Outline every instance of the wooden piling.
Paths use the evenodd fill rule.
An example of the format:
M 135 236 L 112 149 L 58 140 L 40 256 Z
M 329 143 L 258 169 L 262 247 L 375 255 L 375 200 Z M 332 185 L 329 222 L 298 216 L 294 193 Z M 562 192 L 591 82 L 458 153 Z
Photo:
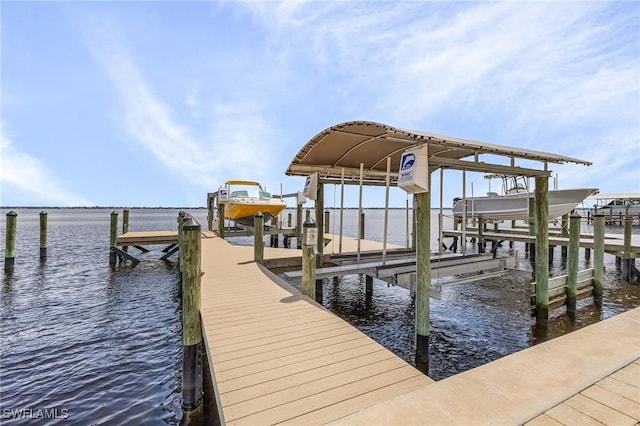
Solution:
M 48 214 L 42 210 L 39 215 L 40 223 L 40 260 L 46 260 L 47 256 L 47 222 Z
M 4 271 L 9 272 L 14 270 L 15 262 L 16 249 L 16 245 L 17 213 L 12 210 L 6 214 L 6 231 L 5 248 Z
M 201 298 L 201 225 L 190 216 L 182 225 L 182 232 L 180 252 L 184 259 L 182 275 L 182 341 L 183 345 L 182 398 L 182 409 L 188 412 L 192 412 L 198 409 L 202 404 L 203 399 L 202 384 L 202 336 L 200 312 Z
M 431 279 L 430 254 L 430 192 L 425 192 L 414 195 L 416 220 L 417 224 L 416 237 L 416 246 L 417 250 L 416 257 L 416 299 L 415 303 L 416 309 L 416 348 L 415 359 L 416 367 L 424 373 L 428 373 L 429 367 L 429 339 L 430 331 L 429 327 L 430 307 L 429 295 Z
M 289 212 L 287 216 L 287 227 L 290 228 L 291 228 L 292 224 L 292 213 Z
M 264 264 L 264 218 L 263 213 L 259 212 L 254 215 L 254 261 L 260 264 Z
M 123 215 L 122 232 L 123 234 L 128 232 L 129 228 L 129 209 L 124 209 L 123 211 Z
M 528 210 L 529 216 L 528 220 L 529 230 L 529 235 L 535 236 L 537 231 L 536 224 L 537 217 L 536 216 L 536 198 L 528 198 Z M 529 254 L 529 258 L 532 263 L 535 262 L 536 256 L 535 250 L 537 241 L 534 243 L 528 243 L 527 246 Z
M 117 254 L 115 250 L 117 243 L 118 216 L 118 214 L 115 210 L 111 213 L 110 232 L 110 258 L 109 263 L 112 265 L 116 264 Z
M 625 216 L 623 221 L 624 225 L 624 246 L 623 250 L 624 252 L 624 256 L 622 260 L 622 275 L 623 280 L 629 283 L 631 282 L 634 274 L 635 264 L 634 259 L 631 255 L 631 241 L 633 220 L 633 216 Z
M 484 229 L 484 220 L 481 216 L 480 218 L 479 216 L 477 224 L 478 230 L 478 243 L 477 247 L 478 249 L 478 253 L 483 253 L 485 252 L 484 247 L 484 235 L 483 237 Z
M 317 189 L 317 197 L 315 201 L 315 217 L 316 225 L 318 230 L 323 230 L 324 228 L 323 221 L 324 223 L 324 185 L 322 182 L 318 182 Z M 323 266 L 323 262 L 324 242 L 323 235 L 318 235 L 316 249 L 316 267 L 319 268 Z
M 331 211 L 327 210 L 324 213 L 324 233 L 329 233 L 330 231 L 330 212 Z
M 568 253 L 566 292 L 566 305 L 567 313 L 571 319 L 575 318 L 577 294 L 578 259 L 578 255 L 580 246 L 580 226 L 581 216 L 573 213 L 570 217 L 569 244 Z
M 604 214 L 598 213 L 594 215 L 593 223 L 594 225 L 594 261 L 593 284 L 593 298 L 595 306 L 600 310 L 602 307 L 602 299 L 604 275 L 604 245 L 605 223 L 605 218 Z
M 360 216 L 359 229 L 359 238 L 361 239 L 365 239 L 365 214 L 363 211 Z
M 220 237 L 220 238 L 224 239 L 225 237 L 225 204 L 218 203 L 218 233 Z
M 569 238 L 569 215 L 568 213 L 564 215 L 563 214 L 561 221 L 561 236 L 564 238 Z M 567 255 L 568 247 L 563 245 L 561 248 L 561 257 L 564 261 L 567 257 Z
M 315 254 L 317 239 L 319 238 L 318 229 L 315 222 L 309 218 L 303 223 L 303 236 L 302 240 L 303 244 L 302 249 L 302 293 L 311 298 L 315 298 L 316 265 Z
M 538 251 L 535 254 L 536 303 L 536 326 L 544 328 L 548 327 L 549 300 L 548 287 L 549 276 L 548 253 L 549 238 L 548 231 L 548 177 L 544 176 L 535 178 L 535 232 L 536 239 L 535 248 L 530 248 Z
M 301 249 L 302 247 L 302 240 L 303 236 L 302 223 L 303 225 L 302 217 L 302 213 L 303 209 L 302 204 L 298 203 L 297 205 L 296 222 L 296 245 L 297 249 Z

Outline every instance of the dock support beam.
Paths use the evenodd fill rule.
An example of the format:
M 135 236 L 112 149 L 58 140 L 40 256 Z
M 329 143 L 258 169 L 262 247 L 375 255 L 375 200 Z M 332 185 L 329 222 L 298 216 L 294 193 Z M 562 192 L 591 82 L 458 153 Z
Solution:
M 593 220 L 594 226 L 594 261 L 593 284 L 593 300 L 595 305 L 598 309 L 602 309 L 603 282 L 604 278 L 604 241 L 605 225 L 604 227 L 605 218 L 604 214 L 596 213 Z
M 260 264 L 264 264 L 264 218 L 263 213 L 259 212 L 254 215 L 254 261 Z
M 431 277 L 430 254 L 430 220 L 431 204 L 429 191 L 423 193 L 415 194 L 416 205 L 415 210 L 417 227 L 416 244 L 417 251 L 416 256 L 416 290 L 417 288 L 415 307 L 416 305 L 416 347 L 415 360 L 416 368 L 426 374 L 429 370 L 429 340 L 430 330 L 429 319 L 430 315 L 429 296 Z M 429 185 L 430 187 L 430 175 L 428 175 Z
M 633 220 L 633 216 L 624 216 L 624 257 L 622 261 L 622 275 L 623 280 L 630 284 L 633 280 L 633 276 L 640 275 L 638 271 L 635 266 L 635 258 L 632 257 L 631 252 L 631 241 Z
M 39 215 L 40 223 L 40 260 L 42 261 L 46 260 L 47 256 L 47 212 L 41 211 Z
M 567 275 L 566 294 L 567 298 L 566 303 L 567 314 L 572 321 L 575 320 L 577 293 L 578 259 L 580 243 L 580 226 L 581 216 L 573 213 L 570 217 L 569 246 L 568 249 Z
M 224 239 L 225 237 L 225 204 L 218 201 L 218 231 L 220 238 Z
M 318 229 L 315 222 L 311 219 L 307 219 L 303 225 L 303 233 L 302 264 L 302 293 L 307 296 L 315 300 L 316 284 L 316 262 L 314 256 L 314 252 L 316 248 L 316 240 L 318 237 Z
M 317 188 L 317 197 L 315 203 L 315 213 L 316 218 L 315 220 L 318 231 L 324 229 L 323 221 L 324 223 L 323 213 L 324 215 L 324 183 L 319 181 Z M 323 258 L 324 240 L 323 235 L 319 233 L 317 240 L 316 263 L 316 267 L 321 268 L 323 265 Z
M 182 408 L 186 411 L 185 415 L 190 416 L 201 415 L 203 398 L 202 371 L 202 336 L 200 312 L 201 300 L 201 226 L 190 216 L 183 224 L 180 250 L 184 268 L 182 272 L 182 332 L 183 354 Z
M 111 265 L 115 265 L 117 256 L 116 250 L 117 239 L 118 217 L 118 213 L 114 211 L 111 213 L 110 232 L 110 255 L 109 262 Z
M 296 226 L 296 233 L 297 249 L 301 249 L 302 247 L 302 239 L 303 235 L 302 224 L 302 204 L 298 203 L 297 205 Z
M 4 272 L 10 272 L 14 270 L 16 249 L 16 236 L 17 214 L 16 212 L 12 210 L 6 214 L 6 232 L 5 249 Z
M 536 241 L 535 246 L 537 250 L 535 254 L 536 306 L 536 326 L 541 327 L 543 332 L 547 329 L 548 325 L 549 303 L 548 285 L 549 277 L 548 252 L 549 241 L 548 230 L 548 176 L 535 177 L 535 223 Z

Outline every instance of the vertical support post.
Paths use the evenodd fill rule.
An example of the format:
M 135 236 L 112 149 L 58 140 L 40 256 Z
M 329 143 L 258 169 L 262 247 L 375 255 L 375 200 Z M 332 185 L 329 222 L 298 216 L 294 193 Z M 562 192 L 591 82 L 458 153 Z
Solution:
M 16 249 L 16 239 L 17 217 L 17 213 L 12 210 L 6 214 L 6 230 L 5 249 L 4 272 L 10 272 L 14 270 Z
M 129 226 L 129 209 L 124 209 L 123 211 L 123 215 L 122 232 L 123 234 L 128 232 Z
M 330 212 L 331 211 L 327 210 L 324 213 L 324 233 L 329 233 L 330 231 Z
M 319 180 L 317 188 L 316 209 L 315 211 L 316 215 L 316 222 L 318 230 L 324 229 L 323 223 L 324 221 L 323 215 L 324 213 L 324 184 Z M 316 254 L 317 254 L 316 261 L 316 267 L 322 267 L 323 263 L 324 240 L 323 235 L 318 235 L 317 241 Z
M 384 265 L 386 262 L 387 244 L 388 222 L 389 194 L 390 186 L 390 176 L 391 158 L 387 156 L 386 164 L 385 187 L 385 208 L 384 212 L 383 235 L 383 242 L 382 261 Z
M 360 213 L 359 228 L 359 239 L 361 239 L 361 240 L 365 238 L 365 213 L 363 212 Z
M 343 232 L 343 228 L 344 198 L 344 168 L 341 168 L 341 195 L 340 208 L 339 231 L 339 254 L 342 254 Z
M 218 231 L 220 238 L 224 239 L 225 237 L 225 204 L 223 203 L 218 203 Z
M 416 254 L 417 267 L 416 274 L 416 357 L 416 367 L 427 374 L 429 367 L 429 341 L 430 331 L 429 322 L 430 312 L 429 295 L 431 279 L 430 252 L 430 229 L 431 225 L 430 216 L 430 192 L 424 192 L 415 195 L 417 223 Z M 429 187 L 430 185 L 430 174 L 429 176 Z
M 580 238 L 580 226 L 581 216 L 573 213 L 570 217 L 570 224 L 568 256 L 566 295 L 567 296 L 566 303 L 567 313 L 570 319 L 575 319 L 577 286 L 578 264 L 578 258 Z
M 110 231 L 110 257 L 109 263 L 113 266 L 116 262 L 117 254 L 114 249 L 115 249 L 117 242 L 118 215 L 114 210 L 111 214 Z
M 633 218 L 632 216 L 625 216 L 623 221 L 624 225 L 624 238 L 623 243 L 624 257 L 622 261 L 622 275 L 623 280 L 629 283 L 632 281 L 634 266 L 633 260 L 630 255 L 631 253 L 631 246 Z
M 564 215 L 563 214 L 561 221 L 561 237 L 565 238 L 569 238 L 569 215 L 568 213 Z M 564 261 L 567 258 L 568 246 L 563 245 L 562 247 L 561 245 L 561 257 Z
M 604 214 L 596 213 L 593 220 L 594 226 L 594 261 L 593 284 L 593 298 L 595 306 L 600 310 L 602 307 L 603 284 L 604 278 L 604 250 L 605 218 Z
M 535 178 L 535 225 L 536 241 L 535 245 L 538 251 L 535 256 L 536 292 L 536 325 L 546 329 L 548 325 L 549 302 L 548 287 L 549 274 L 548 255 L 548 182 L 548 176 L 539 176 Z
M 303 227 L 302 270 L 302 293 L 311 298 L 315 298 L 316 265 L 314 253 L 316 249 L 316 240 L 319 238 L 318 233 L 318 229 L 315 222 L 309 218 L 304 222 Z
M 191 217 L 187 217 L 182 226 L 181 255 L 184 259 L 184 268 L 182 272 L 182 330 L 183 358 L 182 407 L 186 412 L 191 412 L 199 408 L 202 404 L 203 397 L 202 386 L 202 336 L 200 312 L 201 298 L 201 226 Z
M 260 264 L 264 264 L 264 218 L 263 213 L 259 212 L 254 215 L 254 261 Z
M 529 225 L 529 236 L 537 236 L 538 226 L 537 221 L 542 220 L 537 214 L 537 207 L 539 207 L 538 196 L 538 190 L 537 186 L 538 178 L 536 178 L 536 190 L 535 197 L 528 199 Z M 529 253 L 529 258 L 531 262 L 536 262 L 536 245 L 538 245 L 538 241 L 536 237 L 536 243 L 528 243 Z M 549 217 L 548 216 L 548 210 L 547 208 L 545 216 Z M 548 194 L 548 189 L 545 193 L 545 198 Z M 547 206 L 548 204 L 548 200 L 546 200 Z M 547 226 L 548 229 L 548 223 Z
M 39 215 L 40 223 L 40 251 L 39 255 L 41 261 L 47 259 L 47 220 L 48 214 L 42 210 Z
M 477 227 L 478 225 L 478 253 L 483 253 L 485 252 L 484 245 L 484 234 L 483 236 L 484 228 L 484 219 L 481 217 L 479 217 Z
M 291 228 L 292 224 L 292 213 L 289 212 L 287 218 L 287 227 L 290 228 Z
M 359 218 L 359 237 L 357 241 L 357 263 L 360 264 L 360 256 L 361 240 L 364 239 L 364 224 L 363 226 L 364 218 L 362 208 L 363 188 L 363 184 L 364 164 L 360 162 L 359 187 L 359 202 L 358 206 Z
M 302 204 L 298 203 L 297 205 L 296 224 L 296 238 L 297 244 L 296 242 L 297 249 L 301 249 L 302 247 L 302 240 L 303 236 L 302 223 L 303 225 L 302 218 Z
M 214 210 L 214 202 L 215 198 L 217 195 L 217 193 L 207 193 L 207 229 L 213 232 Z

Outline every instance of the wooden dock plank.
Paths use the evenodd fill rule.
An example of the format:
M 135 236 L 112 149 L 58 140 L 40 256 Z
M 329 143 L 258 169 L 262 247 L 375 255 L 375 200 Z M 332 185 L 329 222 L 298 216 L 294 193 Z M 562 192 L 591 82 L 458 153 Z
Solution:
M 295 418 L 333 420 L 379 401 L 383 394 L 388 398 L 428 385 L 433 381 L 361 332 L 287 284 L 275 278 L 253 261 L 253 247 L 232 246 L 222 239 L 210 237 L 203 239 L 201 312 L 203 328 L 226 424 L 271 424 Z M 272 256 L 300 256 L 300 250 L 265 248 L 265 258 Z M 362 246 L 380 248 L 381 242 Z M 342 246 L 347 248 L 354 240 Z
M 608 390 L 598 384 L 597 384 L 581 392 L 583 395 L 593 400 L 598 401 L 607 406 L 629 417 L 640 420 L 640 403 L 638 399 L 635 400 L 626 398 L 614 392 Z

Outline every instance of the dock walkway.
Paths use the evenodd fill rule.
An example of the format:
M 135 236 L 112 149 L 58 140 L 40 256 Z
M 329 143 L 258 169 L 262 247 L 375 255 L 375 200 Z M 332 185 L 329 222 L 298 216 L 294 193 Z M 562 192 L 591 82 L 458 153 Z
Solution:
M 640 307 L 630 311 L 440 381 L 411 393 L 393 399 L 339 420 L 334 424 L 355 425 L 522 425 L 637 425 L 640 419 Z
M 222 410 L 225 424 L 320 424 L 332 421 L 392 398 L 431 384 L 432 380 L 361 332 L 281 280 L 253 261 L 253 247 L 234 246 L 210 233 L 202 241 L 202 264 L 201 311 L 204 338 L 214 379 L 219 395 L 218 405 Z M 265 248 L 265 257 L 300 256 L 300 250 Z M 343 247 L 348 249 L 349 241 L 343 240 Z
M 253 262 L 253 247 L 235 246 L 205 230 L 202 242 L 202 293 L 201 310 L 204 338 L 224 424 L 266 424 L 425 425 L 487 424 L 572 425 L 584 424 L 635 425 L 640 421 L 640 308 L 628 312 L 440 381 L 435 382 L 353 327 L 281 280 L 267 269 Z M 300 255 L 300 249 L 265 248 L 265 260 Z M 343 240 L 343 251 L 352 250 L 356 240 Z M 382 244 L 368 241 L 361 248 L 366 251 Z

